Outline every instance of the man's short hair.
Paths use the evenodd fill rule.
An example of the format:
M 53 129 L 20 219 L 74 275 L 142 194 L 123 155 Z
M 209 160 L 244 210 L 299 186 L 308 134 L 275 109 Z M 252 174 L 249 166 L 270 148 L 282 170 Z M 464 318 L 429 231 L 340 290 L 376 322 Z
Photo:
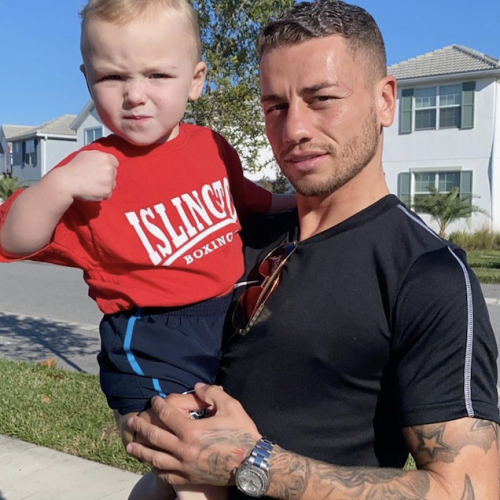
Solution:
M 381 32 L 374 18 L 363 8 L 338 0 L 315 0 L 311 2 L 301 2 L 284 11 L 282 15 L 275 20 L 268 23 L 263 29 L 258 39 L 257 46 L 260 58 L 266 50 L 287 46 L 296 45 L 312 39 L 338 35 L 344 38 L 354 57 L 359 54 L 365 58 L 368 78 L 381 78 L 387 75 L 387 66 L 385 46 Z
M 180 15 L 186 23 L 192 34 L 193 44 L 197 61 L 201 60 L 201 46 L 200 33 L 197 15 L 190 3 L 186 0 L 89 0 L 80 13 L 82 21 L 82 54 L 84 50 L 84 35 L 86 24 L 90 19 L 96 19 L 118 25 L 124 25 L 136 20 L 161 11 L 171 11 Z

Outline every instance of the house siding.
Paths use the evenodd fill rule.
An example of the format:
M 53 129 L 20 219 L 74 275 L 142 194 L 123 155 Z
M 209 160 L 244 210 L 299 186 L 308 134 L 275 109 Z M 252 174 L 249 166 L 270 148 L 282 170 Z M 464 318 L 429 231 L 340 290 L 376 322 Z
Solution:
M 85 130 L 91 128 L 102 127 L 103 133 L 103 137 L 108 136 L 111 132 L 101 121 L 95 108 L 89 113 L 85 119 L 77 129 L 77 148 L 79 149 L 85 146 Z
M 491 193 L 492 207 L 491 211 L 492 223 L 492 228 L 496 231 L 500 231 L 500 80 L 494 83 L 495 94 L 494 103 L 493 105 L 496 111 L 494 123 L 494 132 L 492 154 L 489 170 L 491 181 Z
M 410 87 L 403 82 L 399 83 L 397 108 L 394 124 L 385 131 L 384 170 L 389 188 L 392 193 L 398 194 L 398 179 L 400 173 L 426 169 L 435 171 L 450 170 L 472 171 L 472 193 L 480 197 L 474 199 L 474 203 L 494 218 L 478 213 L 469 218 L 453 222 L 448 231 L 460 230 L 473 231 L 487 226 L 493 229 L 500 223 L 496 209 L 492 203 L 492 151 L 498 138 L 495 133 L 495 101 L 498 84 L 494 78 L 476 79 L 475 107 L 474 111 L 475 119 L 474 128 L 468 129 L 449 128 L 445 129 L 415 131 L 408 134 L 401 134 L 399 125 L 402 90 Z M 423 219 L 437 230 L 437 225 L 428 215 L 422 215 Z M 451 80 L 440 83 L 440 85 L 449 85 L 463 82 L 463 80 Z M 433 82 L 421 85 L 411 85 L 412 88 L 434 86 Z
M 70 154 L 74 152 L 77 148 L 76 140 L 70 140 L 52 139 L 48 138 L 46 142 L 46 156 L 45 171 L 42 173 L 44 174 L 48 173 L 51 169 L 59 163 Z

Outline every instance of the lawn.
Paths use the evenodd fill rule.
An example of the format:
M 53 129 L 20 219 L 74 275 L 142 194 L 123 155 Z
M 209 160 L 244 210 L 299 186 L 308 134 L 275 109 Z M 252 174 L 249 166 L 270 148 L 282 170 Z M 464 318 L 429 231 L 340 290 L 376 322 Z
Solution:
M 467 253 L 468 262 L 481 283 L 500 283 L 500 250 L 469 250 Z
M 32 363 L 13 361 L 0 357 L 0 409 L 0 434 L 1 434 L 105 464 L 138 473 L 145 473 L 149 467 L 127 456 L 120 441 L 113 417 L 100 390 L 98 377 L 94 375 L 68 372 L 53 366 L 42 366 Z

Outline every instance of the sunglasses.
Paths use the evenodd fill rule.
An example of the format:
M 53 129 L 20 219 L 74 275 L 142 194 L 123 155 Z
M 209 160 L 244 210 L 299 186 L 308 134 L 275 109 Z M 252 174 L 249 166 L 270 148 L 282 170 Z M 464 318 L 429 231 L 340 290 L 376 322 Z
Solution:
M 240 297 L 233 312 L 232 322 L 234 327 L 241 335 L 245 336 L 258 318 L 265 305 L 279 284 L 281 277 L 281 272 L 289 258 L 297 248 L 298 242 L 295 242 L 282 244 L 274 249 L 264 258 L 259 267 L 259 273 L 264 278 L 263 282 L 259 285 L 249 287 Z

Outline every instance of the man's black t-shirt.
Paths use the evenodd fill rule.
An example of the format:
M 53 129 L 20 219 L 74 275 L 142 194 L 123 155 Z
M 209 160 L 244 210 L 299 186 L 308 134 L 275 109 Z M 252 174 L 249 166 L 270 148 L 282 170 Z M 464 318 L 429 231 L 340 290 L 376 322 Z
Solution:
M 496 367 L 497 348 L 480 286 L 467 264 L 462 250 L 441 239 L 393 195 L 388 195 L 373 205 L 334 227 L 299 243 L 283 269 L 281 281 L 257 321 L 245 337 L 235 332 L 230 335 L 223 355 L 220 382 L 229 394 L 239 400 L 255 422 L 260 432 L 287 450 L 337 465 L 401 467 L 409 454 L 401 437 L 401 427 L 451 420 L 469 416 L 498 422 Z M 255 220 L 247 226 L 245 235 L 247 264 L 250 277 L 255 277 L 258 264 L 270 249 L 284 241 L 295 241 L 298 236 L 297 214 L 293 212 Z

